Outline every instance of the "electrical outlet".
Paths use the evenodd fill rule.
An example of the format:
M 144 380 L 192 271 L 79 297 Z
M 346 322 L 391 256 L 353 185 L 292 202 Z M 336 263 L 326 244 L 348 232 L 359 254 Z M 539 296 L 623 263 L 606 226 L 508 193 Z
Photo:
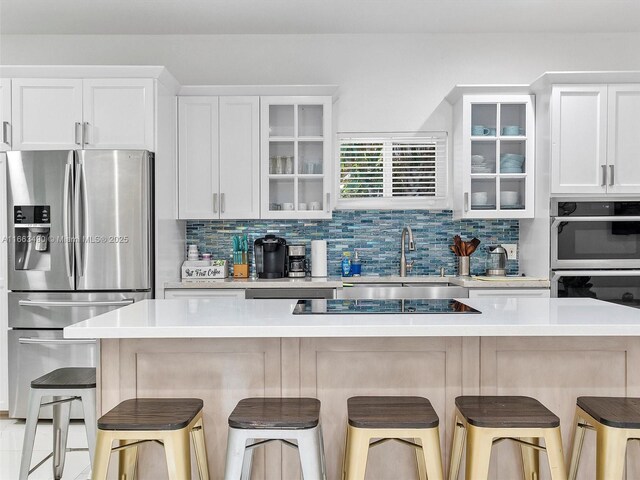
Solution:
M 502 244 L 502 246 L 506 251 L 508 260 L 517 260 L 517 244 Z

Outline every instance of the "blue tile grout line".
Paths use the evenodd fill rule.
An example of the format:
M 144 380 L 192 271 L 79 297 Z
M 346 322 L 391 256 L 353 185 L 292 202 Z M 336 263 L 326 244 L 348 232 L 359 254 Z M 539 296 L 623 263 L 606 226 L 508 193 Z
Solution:
M 310 242 L 317 239 L 327 240 L 328 262 L 328 275 L 340 275 L 340 264 L 343 252 L 358 250 L 362 263 L 362 274 L 397 275 L 399 268 L 401 231 L 406 224 L 412 227 L 416 244 L 416 251 L 407 252 L 407 261 L 415 261 L 412 274 L 423 275 L 439 275 L 442 266 L 448 276 L 457 274 L 457 261 L 449 246 L 453 244 L 452 237 L 458 233 L 466 242 L 475 236 L 482 242 L 478 250 L 471 256 L 471 274 L 482 274 L 486 266 L 487 246 L 502 243 L 519 243 L 519 220 L 453 220 L 452 211 L 396 210 L 341 210 L 333 212 L 333 218 L 329 220 L 248 220 L 226 221 L 188 221 L 186 227 L 186 244 L 197 244 L 201 253 L 212 253 L 212 258 L 229 260 L 230 270 L 232 275 L 232 235 L 247 234 L 249 238 L 251 263 L 253 264 L 253 241 L 269 233 L 285 238 L 288 244 L 306 244 L 307 258 L 310 263 Z M 518 274 L 518 261 L 508 261 L 508 274 Z M 255 270 L 251 265 L 251 274 Z

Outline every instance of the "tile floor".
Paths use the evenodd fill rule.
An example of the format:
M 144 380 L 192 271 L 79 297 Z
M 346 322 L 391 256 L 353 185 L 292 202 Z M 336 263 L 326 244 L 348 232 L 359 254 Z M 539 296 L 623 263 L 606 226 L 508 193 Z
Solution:
M 0 480 L 16 480 L 18 477 L 24 431 L 24 422 L 0 417 Z M 89 454 L 85 451 L 79 452 L 68 452 L 66 456 L 63 480 L 86 480 L 90 478 Z M 50 421 L 41 421 L 38 426 L 32 461 L 32 467 L 36 464 L 51 451 L 52 443 L 52 430 Z M 84 426 L 81 422 L 71 422 L 67 448 L 86 448 L 87 444 Z M 29 476 L 29 480 L 53 480 L 52 465 L 52 460 L 50 459 Z

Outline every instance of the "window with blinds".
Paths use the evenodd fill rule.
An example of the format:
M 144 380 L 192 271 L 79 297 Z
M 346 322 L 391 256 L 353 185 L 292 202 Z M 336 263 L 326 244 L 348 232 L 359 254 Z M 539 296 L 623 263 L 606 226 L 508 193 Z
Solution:
M 340 168 L 339 189 L 339 202 L 345 206 L 355 206 L 362 205 L 362 208 L 406 206 L 418 208 L 422 205 L 429 206 L 425 200 L 445 199 L 447 191 L 447 180 L 446 175 L 447 159 L 446 150 L 447 140 L 446 133 L 422 134 L 342 134 L 338 135 Z

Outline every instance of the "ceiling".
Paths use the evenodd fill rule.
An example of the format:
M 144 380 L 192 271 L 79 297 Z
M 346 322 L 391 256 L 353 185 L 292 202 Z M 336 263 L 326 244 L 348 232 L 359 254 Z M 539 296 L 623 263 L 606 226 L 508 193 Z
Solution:
M 326 0 L 0 0 L 0 33 L 5 34 L 328 34 L 351 33 L 465 33 L 551 32 L 561 33 L 596 32 L 640 32 L 640 0 Z

